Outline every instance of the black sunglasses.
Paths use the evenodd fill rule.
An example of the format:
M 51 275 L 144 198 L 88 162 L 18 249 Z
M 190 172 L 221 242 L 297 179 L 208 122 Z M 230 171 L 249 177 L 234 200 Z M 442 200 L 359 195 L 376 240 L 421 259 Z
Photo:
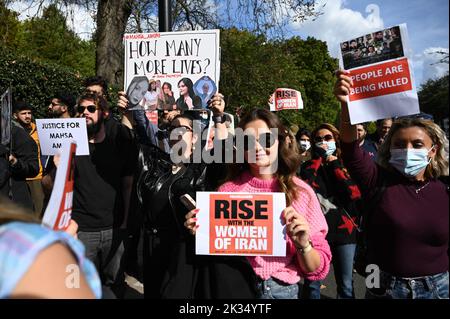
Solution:
M 327 135 L 320 137 L 322 136 L 316 136 L 314 139 L 315 142 L 329 141 L 334 140 L 334 138 L 331 134 L 327 134 Z
M 269 148 L 273 146 L 275 142 L 275 138 L 273 134 L 270 132 L 266 132 L 268 133 L 263 133 L 258 136 L 258 143 L 264 148 Z M 247 151 L 254 148 L 256 144 L 256 140 L 254 135 L 244 135 L 244 150 Z
M 93 105 L 84 106 L 78 105 L 77 108 L 77 112 L 80 114 L 84 113 L 85 108 L 86 109 L 91 113 L 95 113 L 95 112 L 98 108 L 97 106 Z

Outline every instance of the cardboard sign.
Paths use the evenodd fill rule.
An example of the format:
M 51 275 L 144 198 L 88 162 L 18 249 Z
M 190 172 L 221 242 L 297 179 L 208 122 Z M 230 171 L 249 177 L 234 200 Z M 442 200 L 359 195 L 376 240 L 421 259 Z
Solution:
M 82 118 L 69 118 L 67 119 L 37 119 L 36 121 L 37 129 L 42 155 L 56 155 L 58 152 L 64 145 L 76 142 L 77 146 L 77 156 L 85 155 L 89 155 L 89 148 L 86 124 L 86 119 Z
M 125 78 L 124 89 L 127 93 L 130 110 L 137 109 L 152 109 L 153 105 L 159 106 L 161 98 L 169 89 L 170 93 L 166 96 L 174 97 L 177 108 L 184 109 L 204 108 L 206 102 L 217 91 L 220 75 L 220 63 L 219 30 L 205 30 L 201 31 L 166 32 L 158 33 L 124 34 L 125 60 Z
M 255 256 L 259 255 L 270 256 L 286 256 L 286 242 L 281 221 L 281 213 L 286 206 L 284 193 L 234 193 L 212 192 L 197 192 L 197 207 L 200 211 L 197 216 L 199 227 L 196 234 L 196 255 L 238 255 Z
M 64 145 L 60 152 L 60 159 L 51 196 L 43 217 L 42 224 L 54 230 L 59 230 L 64 231 L 69 225 L 71 218 L 73 195 L 74 173 L 74 165 L 76 149 L 77 148 L 75 143 L 64 144 Z
M 354 124 L 387 118 L 412 115 L 420 112 L 418 100 L 411 63 L 411 59 L 408 55 L 409 50 L 408 37 L 406 25 L 402 25 L 382 30 L 347 41 L 341 43 L 340 67 L 349 71 L 354 84 L 347 99 L 349 107 L 350 121 Z
M 292 89 L 278 88 L 272 95 L 270 101 L 269 100 L 270 111 L 277 111 L 293 109 L 303 109 L 303 103 L 302 98 L 300 92 Z

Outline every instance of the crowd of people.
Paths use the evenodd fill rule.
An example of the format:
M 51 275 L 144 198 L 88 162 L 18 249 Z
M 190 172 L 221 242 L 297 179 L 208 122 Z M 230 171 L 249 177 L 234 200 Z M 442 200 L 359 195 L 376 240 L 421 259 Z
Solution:
M 180 98 L 175 99 L 170 84 L 146 80 L 147 93 L 141 95 L 148 107 L 158 110 L 158 124 L 152 123 L 146 116 L 146 108 L 137 108 L 133 97 L 120 91 L 117 106 L 122 116 L 121 123 L 112 116 L 107 100 L 108 86 L 102 77 L 86 79 L 84 92 L 76 98 L 64 92 L 49 98 L 48 115 L 54 118 L 80 117 L 86 119 L 90 155 L 75 157 L 72 223 L 66 232 L 55 232 L 38 225 L 52 191 L 58 162 L 56 158 L 41 155 L 31 108 L 25 101 L 15 101 L 12 150 L 0 145 L 0 185 L 2 196 L 0 200 L 0 298 L 54 297 L 59 298 L 123 298 L 126 289 L 125 274 L 135 273 L 138 266 L 138 255 L 143 254 L 144 297 L 152 299 L 176 298 L 319 299 L 322 282 L 333 265 L 337 298 L 355 298 L 353 279 L 357 262 L 380 267 L 380 285 L 367 287 L 366 298 L 448 298 L 448 247 L 449 241 L 448 140 L 441 128 L 430 120 L 415 118 L 378 120 L 374 134 L 368 134 L 367 124 L 350 125 L 346 98 L 353 83 L 346 71 L 338 71 L 334 93 L 341 106 L 340 128 L 323 122 L 311 131 L 303 127 L 294 133 L 284 126 L 276 114 L 265 107 L 255 108 L 238 117 L 236 132 L 245 132 L 242 150 L 229 129 L 230 121 L 224 115 L 225 99 L 219 92 L 209 98 L 191 96 L 193 84 L 188 78 L 179 81 Z M 286 231 L 286 255 L 282 257 L 254 256 L 208 256 L 195 254 L 195 236 L 200 225 L 197 216 L 206 212 L 186 207 L 180 197 L 188 193 L 195 201 L 196 191 L 241 192 L 283 192 L 286 196 L 286 207 L 281 215 Z M 78 290 L 67 287 L 66 266 L 75 264 L 81 268 Z M 203 104 L 210 110 L 214 133 L 201 138 L 206 128 L 203 113 L 192 110 Z M 193 161 L 196 148 L 204 149 L 214 161 Z M 235 159 L 243 153 L 244 162 L 225 160 L 228 153 Z M 37 284 L 46 279 L 45 287 Z M 138 251 L 143 237 L 142 253 Z M 209 88 L 203 83 L 205 95 Z

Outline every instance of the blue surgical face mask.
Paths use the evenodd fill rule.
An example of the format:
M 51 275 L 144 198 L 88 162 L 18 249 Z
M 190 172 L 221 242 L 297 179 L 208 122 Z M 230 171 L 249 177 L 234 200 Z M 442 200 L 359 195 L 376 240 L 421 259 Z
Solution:
M 389 163 L 400 172 L 404 175 L 408 177 L 413 177 L 417 176 L 420 172 L 426 168 L 431 161 L 431 158 L 428 158 L 428 154 L 433 148 L 433 146 L 430 150 L 426 149 L 390 149 L 391 157 Z
M 336 150 L 336 143 L 335 141 L 331 141 L 327 142 L 326 141 L 322 142 L 316 143 L 316 146 L 321 147 L 321 145 L 325 144 L 328 147 L 326 151 L 326 155 L 328 156 L 333 154 Z

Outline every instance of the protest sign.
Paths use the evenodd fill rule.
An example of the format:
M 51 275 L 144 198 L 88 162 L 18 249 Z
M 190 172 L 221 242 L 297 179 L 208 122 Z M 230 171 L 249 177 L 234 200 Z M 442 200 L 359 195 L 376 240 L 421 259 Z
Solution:
M 303 103 L 302 98 L 300 92 L 292 89 L 282 88 L 278 88 L 272 95 L 269 101 L 270 111 L 278 111 L 292 109 L 303 109 Z
M 193 31 L 129 34 L 124 34 L 125 60 L 125 78 L 124 89 L 127 93 L 130 110 L 152 108 L 152 104 L 159 108 L 162 100 L 166 100 L 164 94 L 168 97 L 173 98 L 177 109 L 183 109 L 204 108 L 206 99 L 211 97 L 217 90 L 220 76 L 220 63 L 219 30 L 205 30 L 201 31 Z M 170 86 L 165 86 L 166 82 Z
M 9 88 L 1 95 L 0 100 L 1 113 L 0 116 L 0 143 L 6 147 L 10 147 L 11 139 L 11 123 L 12 101 L 12 90 L 13 89 Z
M 89 149 L 86 124 L 86 119 L 82 118 L 69 118 L 65 119 L 37 119 L 36 121 L 37 129 L 42 155 L 55 155 L 64 145 L 75 141 L 77 145 L 77 156 L 85 155 L 89 155 Z
M 401 25 L 371 33 L 340 44 L 340 67 L 349 71 L 354 84 L 347 99 L 349 107 L 350 121 L 354 124 L 387 118 L 412 115 L 420 112 L 417 94 L 412 70 L 406 24 Z
M 53 188 L 50 199 L 43 217 L 42 224 L 54 230 L 65 230 L 69 225 L 71 218 L 73 195 L 74 173 L 74 168 L 75 154 L 77 146 L 75 143 L 65 143 L 59 153 L 60 157 Z
M 150 122 L 151 123 L 157 126 L 158 124 L 158 111 L 156 110 L 150 111 L 152 110 L 148 110 L 144 112 L 147 118 Z
M 199 227 L 196 234 L 196 255 L 239 255 L 254 256 L 258 255 L 273 256 L 286 256 L 286 242 L 281 221 L 281 214 L 286 205 L 284 193 L 232 193 L 210 192 L 197 192 L 197 206 L 200 210 L 197 216 Z

